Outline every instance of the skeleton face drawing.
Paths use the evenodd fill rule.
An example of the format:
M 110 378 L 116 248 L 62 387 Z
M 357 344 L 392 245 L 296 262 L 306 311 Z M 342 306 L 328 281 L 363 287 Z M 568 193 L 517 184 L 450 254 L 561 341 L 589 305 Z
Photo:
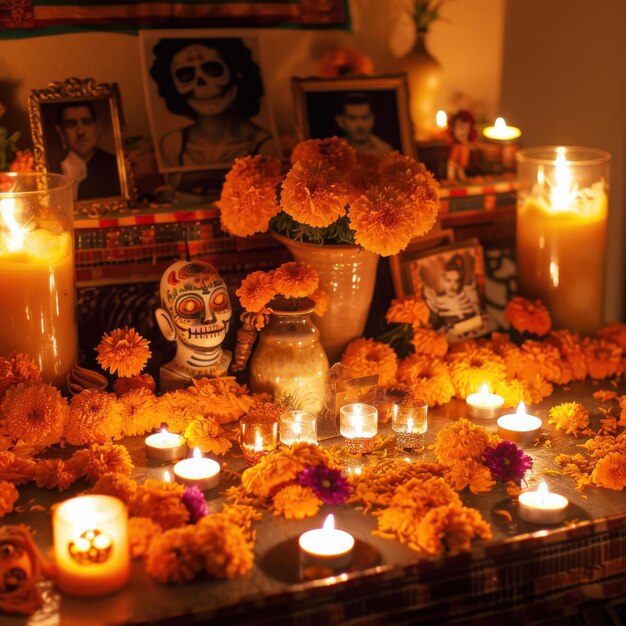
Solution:
M 200 115 L 215 115 L 223 112 L 231 106 L 237 95 L 237 87 L 231 83 L 231 72 L 219 53 L 215 50 L 199 44 L 191 44 L 174 55 L 171 64 L 172 75 L 177 91 L 187 99 L 190 106 Z
M 178 340 L 196 350 L 213 350 L 222 344 L 226 336 L 232 315 L 232 309 L 226 285 L 213 266 L 201 261 L 178 261 L 169 267 L 161 279 L 160 290 L 162 304 L 170 316 L 175 327 Z

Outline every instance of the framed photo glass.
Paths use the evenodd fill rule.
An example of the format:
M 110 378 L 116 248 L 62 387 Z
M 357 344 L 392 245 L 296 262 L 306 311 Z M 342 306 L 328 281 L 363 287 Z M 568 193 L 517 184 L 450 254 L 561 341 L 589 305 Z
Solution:
M 159 170 L 165 173 L 229 168 L 237 157 L 259 154 L 279 155 L 278 146 L 262 78 L 259 40 L 251 33 L 203 30 L 165 31 L 141 30 L 140 38 L 144 91 Z
M 292 78 L 297 129 L 301 139 L 334 137 L 344 137 L 355 149 L 369 154 L 380 155 L 396 150 L 406 155 L 415 156 L 415 149 L 409 111 L 407 77 L 403 74 L 385 76 L 341 79 Z
M 32 90 L 29 99 L 29 113 L 33 138 L 35 162 L 37 171 L 62 173 L 73 179 L 74 187 L 75 212 L 96 216 L 125 207 L 133 199 L 135 192 L 132 171 L 124 156 L 116 85 L 97 83 L 92 79 L 69 78 L 65 81 L 52 83 L 47 88 Z

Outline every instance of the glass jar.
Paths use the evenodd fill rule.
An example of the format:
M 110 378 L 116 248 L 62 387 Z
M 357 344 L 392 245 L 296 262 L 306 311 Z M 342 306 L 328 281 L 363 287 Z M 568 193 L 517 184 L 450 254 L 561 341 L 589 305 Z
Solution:
M 35 359 L 45 381 L 64 388 L 67 376 L 76 362 L 78 347 L 75 283 L 73 229 L 73 192 L 71 179 L 58 174 L 30 173 L 1 173 L 0 178 L 0 290 L 3 295 L 0 307 L 3 323 L 0 327 L 0 355 L 5 356 L 14 351 L 28 354 Z
M 329 362 L 320 341 L 320 333 L 309 317 L 313 312 L 313 303 L 306 299 L 298 300 L 294 299 L 293 303 L 289 300 L 282 300 L 271 305 L 273 311 L 266 326 L 260 332 L 257 344 L 250 363 L 250 385 L 253 392 L 267 392 L 291 408 L 309 411 L 316 413 L 323 407 L 325 395 L 325 375 L 329 368 Z

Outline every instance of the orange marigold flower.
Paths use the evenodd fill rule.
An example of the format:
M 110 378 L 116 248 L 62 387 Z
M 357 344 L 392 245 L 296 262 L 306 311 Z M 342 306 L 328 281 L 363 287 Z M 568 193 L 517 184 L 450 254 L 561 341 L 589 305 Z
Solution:
M 308 294 L 308 298 L 313 301 L 314 305 L 314 314 L 320 317 L 324 316 L 328 309 L 329 303 L 329 296 L 327 292 L 320 288 L 318 288 L 312 293 Z
M 0 399 L 10 386 L 29 381 L 36 382 L 41 382 L 41 373 L 34 359 L 28 355 L 23 353 L 12 353 L 6 358 L 0 356 Z
M 621 410 L 620 418 L 617 424 L 617 425 L 621 426 L 626 427 L 626 395 L 624 395 L 619 398 L 619 403 Z
M 434 451 L 438 461 L 447 466 L 454 466 L 457 462 L 469 459 L 481 460 L 484 448 L 489 444 L 489 433 L 483 427 L 479 426 L 464 418 L 460 419 L 440 429 L 436 437 Z
M 15 455 L 13 452 L 5 451 L 0 452 L 0 480 L 11 482 L 18 486 L 23 485 L 32 480 L 34 473 L 35 461 L 30 458 L 26 458 Z
M 22 440 L 27 444 L 42 447 L 50 446 L 59 442 L 64 429 L 69 417 L 69 409 L 66 401 L 61 395 L 58 389 L 50 384 L 30 382 L 18 384 L 7 391 L 0 407 L 0 412 L 4 417 L 4 427 L 11 437 Z
M 450 373 L 456 392 L 457 397 L 464 399 L 469 395 L 478 391 L 486 383 L 491 388 L 495 387 L 497 383 L 506 380 L 506 369 L 503 359 L 489 348 L 468 345 L 466 350 L 448 353 L 447 359 L 450 369 Z
M 444 335 L 432 329 L 421 328 L 413 329 L 413 335 L 411 342 L 416 354 L 424 354 L 434 356 L 440 358 L 444 357 L 448 350 L 449 345 L 448 341 Z
M 197 550 L 202 558 L 204 571 L 216 578 L 230 579 L 248 573 L 252 568 L 254 560 L 254 553 L 245 529 L 231 522 L 225 515 L 217 514 L 205 516 L 197 523 L 194 542 Z
M 35 168 L 34 155 L 30 149 L 23 150 L 18 150 L 15 155 L 14 159 L 9 168 L 9 171 L 14 172 L 34 172 Z
M 51 459 L 49 460 L 42 460 L 37 462 L 34 468 L 33 476 L 37 487 L 49 489 L 58 489 L 59 492 L 67 490 L 79 477 L 71 464 L 69 466 L 63 459 Z
M 300 161 L 305 162 L 305 165 L 311 162 L 316 163 L 321 161 L 343 173 L 349 173 L 355 166 L 357 159 L 357 152 L 347 142 L 345 138 L 341 138 L 335 137 L 320 139 L 309 139 L 301 142 L 295 146 L 291 156 L 291 163 L 294 164 Z
M 188 388 L 188 395 L 194 403 L 206 412 L 207 417 L 211 417 L 223 424 L 238 420 L 255 406 L 257 401 L 250 393 L 246 385 L 237 383 L 234 377 L 222 377 L 214 378 L 202 378 L 193 380 L 193 386 Z
M 158 409 L 158 401 L 153 392 L 144 387 L 139 387 L 128 392 L 119 398 L 121 404 L 120 409 L 121 421 L 120 428 L 122 436 L 131 436 L 143 434 L 161 426 L 160 415 Z
M 151 354 L 149 347 L 149 342 L 133 329 L 126 326 L 123 328 L 115 329 L 109 334 L 105 333 L 101 341 L 96 348 L 98 354 L 97 361 L 103 369 L 107 370 L 112 374 L 118 373 L 119 377 L 131 377 L 140 373 Z
M 553 424 L 559 429 L 564 431 L 566 434 L 570 434 L 576 436 L 580 434 L 591 434 L 588 428 L 589 424 L 589 414 L 585 407 L 576 402 L 570 402 L 557 405 L 550 409 L 548 423 Z
M 147 552 L 145 567 L 147 573 L 158 582 L 164 584 L 170 583 L 179 584 L 185 584 L 195 578 L 202 571 L 202 556 L 199 552 L 195 538 L 196 530 L 194 525 L 183 528 L 173 528 L 153 537 Z
M 522 344 L 521 349 L 528 357 L 525 363 L 527 369 L 526 374 L 519 377 L 527 379 L 531 379 L 537 374 L 549 382 L 555 382 L 563 378 L 563 361 L 559 349 L 555 346 L 548 343 L 537 341 L 526 341 Z
M 582 342 L 582 349 L 585 355 L 589 375 L 595 379 L 600 379 L 609 377 L 618 373 L 620 369 L 622 356 L 622 348 L 617 344 L 606 339 L 599 339 L 585 338 Z
M 162 533 L 161 527 L 150 518 L 142 517 L 131 517 L 128 521 L 128 530 L 129 546 L 132 560 L 146 555 L 151 544 L 154 538 L 158 536 Z
M 15 503 L 19 497 L 19 493 L 13 483 L 4 480 L 0 480 L 0 518 L 13 511 Z
M 194 419 L 199 418 L 203 418 L 206 411 L 203 402 L 200 401 L 197 396 L 187 391 L 179 390 L 173 390 L 165 393 L 157 397 L 157 420 L 161 423 L 165 423 L 169 431 L 175 433 L 182 434 L 189 423 Z
M 320 62 L 318 74 L 322 78 L 339 78 L 353 76 L 372 75 L 374 66 L 370 57 L 351 47 L 345 47 L 325 53 Z
M 293 166 L 283 181 L 280 201 L 282 209 L 298 222 L 315 227 L 326 227 L 345 215 L 348 201 L 348 187 L 340 173 L 336 168 L 330 167 L 322 161 L 305 163 L 298 161 Z
M 568 330 L 564 329 L 550 332 L 547 341 L 558 348 L 562 358 L 562 366 L 563 372 L 561 378 L 554 381 L 558 384 L 566 384 L 572 380 L 583 380 L 587 375 L 587 366 L 586 359 L 577 335 Z
M 306 297 L 317 289 L 319 281 L 317 273 L 309 264 L 302 262 L 294 261 L 281 264 L 275 271 L 273 276 L 273 280 L 277 293 L 283 295 L 288 298 L 295 298 Z
M 277 293 L 276 286 L 273 279 L 273 272 L 256 271 L 249 274 L 242 282 L 240 287 L 235 293 L 244 309 L 250 312 L 261 312 Z
M 355 233 L 355 241 L 365 249 L 383 256 L 388 256 L 396 254 L 405 248 L 414 233 L 415 214 L 412 205 L 403 201 L 396 189 L 390 186 L 374 186 L 367 190 L 358 198 L 351 203 L 348 215 L 351 228 Z
M 354 371 L 358 376 L 379 375 L 379 385 L 386 385 L 394 379 L 398 365 L 396 353 L 388 344 L 370 339 L 360 338 L 351 342 L 347 347 L 341 359 L 341 363 L 346 367 Z
M 123 473 L 109 472 L 100 476 L 94 484 L 91 490 L 92 494 L 108 495 L 122 500 L 125 504 L 129 503 L 137 488 L 137 483 Z
M 626 486 L 626 456 L 620 452 L 612 452 L 600 459 L 596 465 L 591 475 L 594 484 L 598 486 L 618 491 L 622 491 Z
M 540 336 L 547 334 L 551 327 L 551 318 L 549 312 L 539 299 L 533 302 L 521 297 L 515 297 L 505 306 L 505 317 L 512 327 L 521 332 L 528 332 Z
M 103 444 L 93 444 L 88 448 L 80 450 L 74 453 L 68 464 L 76 471 L 79 476 L 84 474 L 92 484 L 94 483 L 102 476 L 109 473 L 119 473 L 127 476 L 131 475 L 134 468 L 130 455 L 127 449 L 123 445 Z
M 189 511 L 182 500 L 184 489 L 183 485 L 148 478 L 143 485 L 138 486 L 129 503 L 129 516 L 149 517 L 165 530 L 183 526 L 189 521 Z
M 122 433 L 122 416 L 123 406 L 120 400 L 113 394 L 96 390 L 84 390 L 72 398 L 70 402 L 70 417 L 65 429 L 64 436 L 68 443 L 76 446 L 94 443 L 107 443 L 113 438 L 120 438 Z
M 430 313 L 430 310 L 423 299 L 414 296 L 408 298 L 392 300 L 391 305 L 386 314 L 386 322 L 391 323 L 410 324 L 414 329 L 427 326 Z
M 216 421 L 210 418 L 203 419 L 193 419 L 185 430 L 184 436 L 189 446 L 200 449 L 204 453 L 212 453 L 218 455 L 224 455 L 231 448 L 232 444 L 229 438 L 233 434 L 228 434 Z
M 490 491 L 495 484 L 490 471 L 485 465 L 475 460 L 470 458 L 461 461 L 453 465 L 446 474 L 446 479 L 455 490 L 460 491 L 469 486 L 470 492 L 477 494 Z
M 131 391 L 139 389 L 147 389 L 148 391 L 155 392 L 156 388 L 156 384 L 154 378 L 149 374 L 143 373 L 127 378 L 117 378 L 113 384 L 113 391 L 117 396 L 121 396 Z
M 316 515 L 323 503 L 315 494 L 311 488 L 302 486 L 298 484 L 291 484 L 279 490 L 274 496 L 272 504 L 272 509 L 275 515 L 281 515 L 288 519 L 304 519 L 308 517 L 312 517 Z
M 598 337 L 606 339 L 619 345 L 626 354 L 626 324 L 615 321 L 612 321 L 601 327 L 596 333 Z
M 537 404 L 553 393 L 553 386 L 539 375 L 536 375 L 532 380 L 514 378 L 508 378 L 504 381 L 500 381 L 496 383 L 494 390 L 505 399 L 504 407 L 514 407 L 522 401 L 529 405 Z
M 398 364 L 397 379 L 400 383 L 409 387 L 414 397 L 422 398 L 429 406 L 435 406 L 447 403 L 454 394 L 454 387 L 447 364 L 441 360 L 424 355 L 414 354 L 405 359 Z

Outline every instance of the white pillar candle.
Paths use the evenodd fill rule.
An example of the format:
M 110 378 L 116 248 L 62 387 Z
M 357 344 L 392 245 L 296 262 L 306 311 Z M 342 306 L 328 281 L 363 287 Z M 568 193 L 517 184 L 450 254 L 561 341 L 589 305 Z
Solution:
M 187 450 L 187 446 L 183 437 L 178 434 L 168 432 L 167 429 L 162 429 L 160 432 L 150 435 L 145 439 L 146 453 L 147 458 L 158 461 L 165 462 L 177 460 L 185 457 Z
M 497 419 L 497 434 L 501 437 L 515 443 L 532 443 L 539 436 L 542 425 L 542 420 L 535 416 L 526 414 L 524 402 L 520 402 L 518 406 L 515 414 L 507 414 Z
M 130 557 L 128 539 L 127 508 L 121 500 L 108 495 L 87 495 L 68 499 L 53 509 L 53 529 L 54 551 L 57 568 L 57 583 L 62 592 L 72 595 L 88 597 L 108 594 L 122 587 L 128 580 L 130 573 Z
M 559 494 L 549 491 L 546 483 L 543 480 L 538 486 L 537 491 L 525 491 L 520 494 L 518 498 L 518 511 L 520 518 L 531 523 L 540 524 L 555 525 L 560 523 L 565 519 L 567 508 L 569 504 L 568 499 Z
M 468 413 L 471 418 L 484 420 L 495 419 L 498 415 L 499 410 L 501 409 L 504 403 L 504 398 L 497 394 L 489 392 L 488 385 L 484 384 L 479 392 L 468 395 L 466 399 L 466 404 L 468 408 Z
M 299 543 L 302 565 L 337 570 L 344 569 L 350 565 L 355 541 L 353 536 L 347 532 L 335 528 L 334 517 L 331 513 L 326 519 L 322 528 L 308 531 L 302 534 L 299 539 Z
M 215 487 L 219 484 L 220 476 L 220 465 L 212 459 L 202 457 L 200 450 L 196 447 L 193 453 L 193 457 L 182 460 L 174 465 L 174 473 L 177 482 L 189 487 L 196 486 L 202 491 L 206 491 Z

